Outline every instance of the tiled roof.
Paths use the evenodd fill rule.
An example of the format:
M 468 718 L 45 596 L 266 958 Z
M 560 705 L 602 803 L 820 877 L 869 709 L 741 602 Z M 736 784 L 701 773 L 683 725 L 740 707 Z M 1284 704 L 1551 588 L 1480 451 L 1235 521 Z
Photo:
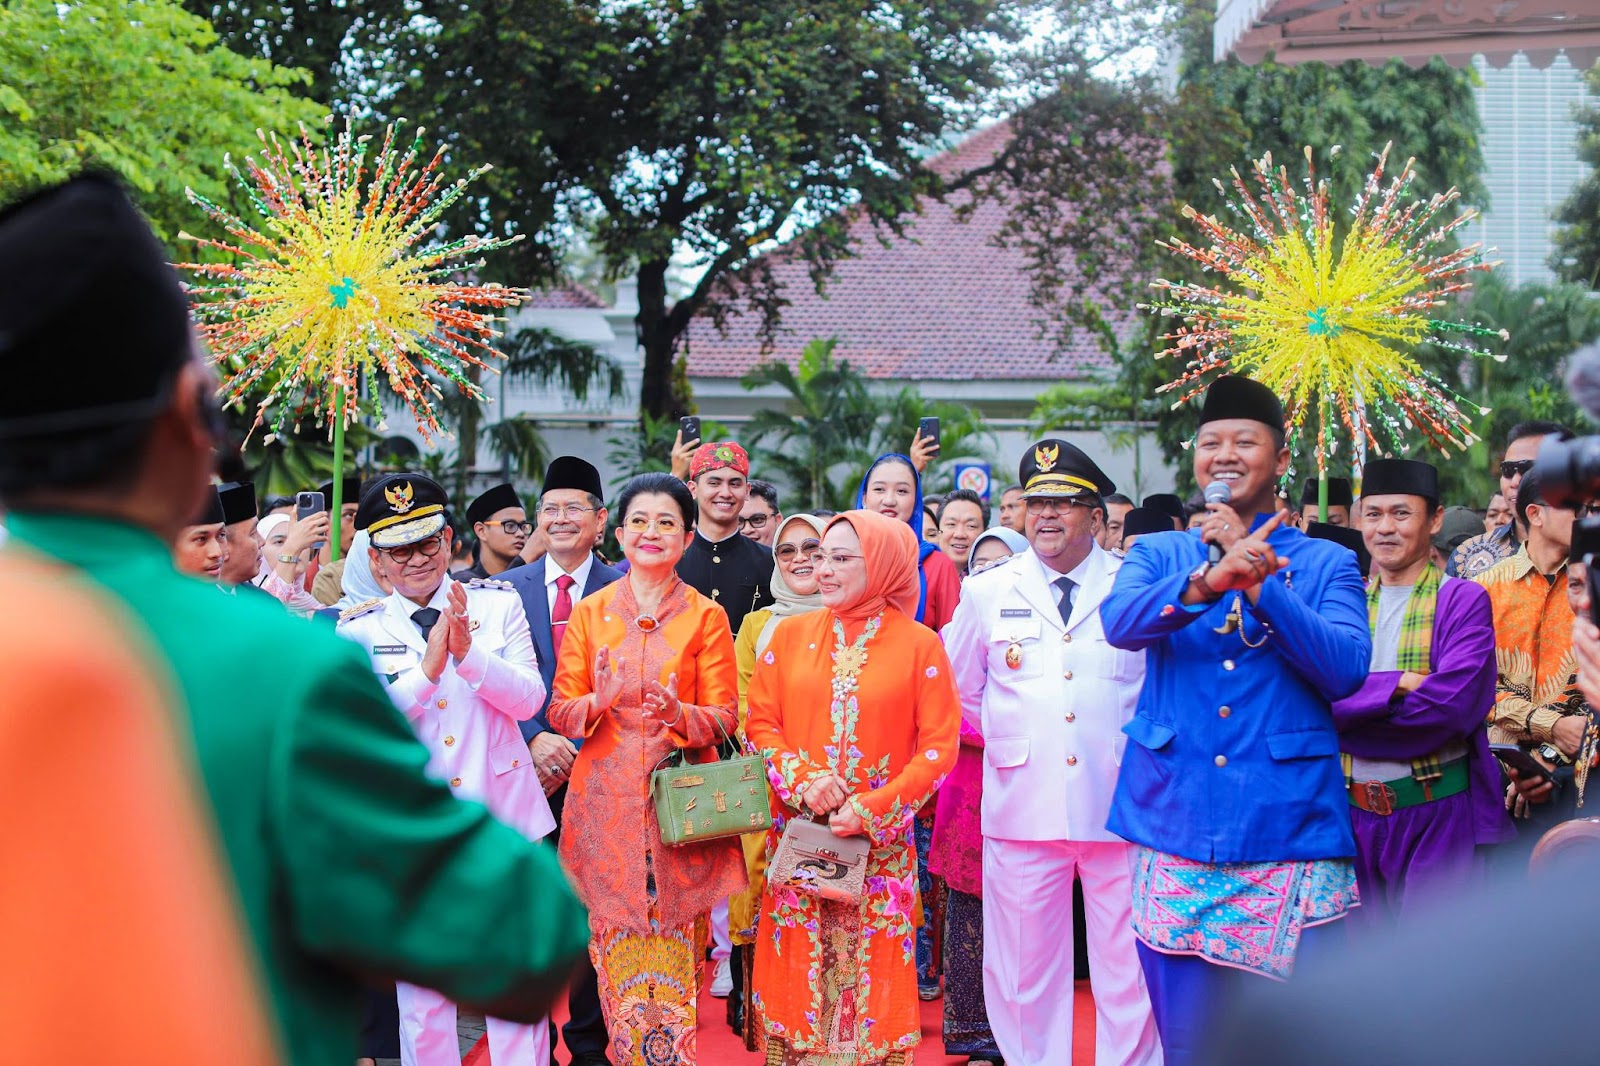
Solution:
M 596 294 L 575 282 L 567 281 L 557 286 L 533 291 L 528 301 L 521 306 L 536 310 L 603 309 L 608 305 Z
M 945 203 L 924 200 L 921 214 L 908 222 L 906 236 L 883 245 L 864 217 L 854 221 L 855 255 L 838 263 L 822 294 L 815 291 L 802 258 L 785 247 L 768 254 L 786 300 L 773 348 L 763 351 L 756 312 L 730 316 L 724 333 L 702 316 L 691 325 L 686 342 L 690 376 L 735 379 L 756 363 L 779 357 L 793 365 L 807 341 L 837 337 L 836 358 L 848 360 L 872 378 L 939 381 L 1076 377 L 1086 368 L 1106 366 L 1106 359 L 1088 330 L 1077 329 L 1065 351 L 1039 328 L 1041 313 L 1029 304 L 1030 281 L 1021 251 L 997 247 L 993 239 L 1006 218 L 1006 207 L 987 198 L 963 221 L 956 212 L 966 195 L 957 193 Z M 980 130 L 929 164 L 940 173 L 959 173 L 992 158 L 1010 135 L 1009 125 L 1000 123 Z M 1119 328 L 1128 315 L 1108 315 Z

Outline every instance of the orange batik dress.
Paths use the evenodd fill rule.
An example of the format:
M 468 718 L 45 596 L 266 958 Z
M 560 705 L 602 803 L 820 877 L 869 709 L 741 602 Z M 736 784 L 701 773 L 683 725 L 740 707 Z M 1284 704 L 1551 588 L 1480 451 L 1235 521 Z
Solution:
M 641 616 L 626 578 L 582 600 L 575 608 L 563 641 L 548 718 L 558 731 L 584 741 L 573 767 L 565 808 L 560 854 L 569 876 L 591 915 L 591 949 L 614 1062 L 619 1066 L 693 1066 L 696 1060 L 697 1004 L 709 913 L 716 902 L 744 889 L 747 881 L 737 836 L 671 847 L 663 845 L 649 789 L 651 772 L 663 757 L 681 748 L 697 763 L 715 758 L 716 743 L 736 729 L 737 684 L 733 645 L 725 613 L 714 602 L 675 579 L 653 616 Z M 615 707 L 589 722 L 595 653 L 602 644 L 610 648 L 627 682 Z M 665 682 L 676 673 L 682 718 L 670 726 L 642 717 L 645 681 Z
M 820 776 L 835 772 L 846 782 L 871 838 L 865 898 L 840 904 L 769 883 L 763 898 L 754 968 L 754 1003 L 768 1046 L 768 1063 L 827 1065 L 909 1062 L 909 1050 L 921 1040 L 913 931 L 920 919 L 912 819 L 955 763 L 961 709 L 943 646 L 935 633 L 892 607 L 866 620 L 844 620 L 827 610 L 786 619 L 756 663 L 748 695 L 748 740 L 767 756 L 775 823 L 768 839 L 768 857 L 776 849 L 785 821 L 801 813 L 795 793 Z

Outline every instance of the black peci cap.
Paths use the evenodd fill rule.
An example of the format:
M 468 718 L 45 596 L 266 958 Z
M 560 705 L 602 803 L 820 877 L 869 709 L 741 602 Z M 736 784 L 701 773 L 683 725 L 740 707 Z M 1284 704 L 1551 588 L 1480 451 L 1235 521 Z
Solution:
M 371 486 L 361 502 L 355 525 L 367 531 L 373 548 L 393 548 L 427 539 L 445 526 L 448 497 L 440 484 L 419 473 L 397 473 L 387 475 Z
M 1125 539 L 1132 536 L 1174 531 L 1172 516 L 1163 511 L 1147 507 L 1137 507 L 1129 510 L 1124 516 L 1122 534 Z
M 1397 495 L 1420 496 L 1437 504 L 1440 498 L 1438 472 L 1433 465 L 1420 461 L 1401 459 L 1378 459 L 1367 462 L 1362 472 L 1362 496 Z
M 192 526 L 224 524 L 226 520 L 225 513 L 219 490 L 214 487 L 206 495 L 201 511 L 188 524 Z
M 1224 375 L 1215 380 L 1208 390 L 1199 417 L 1200 426 L 1218 420 L 1246 419 L 1263 423 L 1280 433 L 1284 432 L 1284 415 L 1281 401 L 1269 388 L 1243 375 Z
M 1178 495 L 1170 493 L 1159 493 L 1146 496 L 1141 503 L 1141 509 L 1153 510 L 1169 516 L 1169 522 L 1175 520 L 1181 525 L 1187 517 L 1183 501 Z
M 153 416 L 169 400 L 172 379 L 193 356 L 187 301 L 177 274 L 153 232 L 115 179 L 91 172 L 37 193 L 0 212 L 0 364 L 7 381 L 0 393 L 0 440 L 119 425 Z
M 1372 560 L 1360 531 L 1349 527 L 1339 526 L 1330 523 L 1310 522 L 1304 526 L 1304 533 L 1309 537 L 1336 543 L 1355 553 L 1361 574 L 1365 577 L 1370 573 Z
M 247 520 L 254 520 L 257 516 L 257 507 L 254 487 L 252 482 L 226 483 L 218 489 L 225 523 L 230 525 Z
M 521 508 L 523 505 L 514 487 L 510 483 L 494 486 L 474 499 L 467 509 L 465 518 L 469 526 L 486 521 L 494 514 L 503 509 L 512 507 Z
M 1352 507 L 1354 502 L 1351 480 L 1340 477 L 1329 477 L 1328 482 L 1328 506 Z M 1301 497 L 1301 508 L 1319 503 L 1319 480 L 1313 478 L 1306 481 L 1303 485 Z M 1370 463 L 1363 473 L 1365 478 L 1372 465 Z M 1363 494 L 1366 494 L 1365 480 Z
M 557 456 L 547 468 L 540 494 L 561 489 L 571 489 L 585 492 L 597 499 L 604 499 L 604 490 L 599 472 L 593 465 L 576 456 Z
M 360 503 L 361 495 L 362 482 L 358 477 L 344 477 L 342 483 L 341 509 L 344 505 Z M 331 509 L 333 502 L 333 482 L 331 480 L 320 484 L 319 491 L 323 493 L 325 506 Z
M 1037 442 L 1026 451 L 1019 467 L 1019 478 L 1026 498 L 1058 497 L 1067 498 L 1088 494 L 1102 497 L 1115 491 L 1115 485 L 1081 449 L 1067 441 L 1051 438 Z

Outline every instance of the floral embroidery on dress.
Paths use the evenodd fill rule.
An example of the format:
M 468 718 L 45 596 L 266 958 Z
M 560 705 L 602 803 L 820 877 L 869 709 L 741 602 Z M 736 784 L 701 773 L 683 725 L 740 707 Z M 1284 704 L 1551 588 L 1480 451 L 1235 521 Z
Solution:
M 925 672 L 925 676 L 931 679 L 937 677 L 939 673 L 937 666 L 928 666 Z
M 775 657 L 772 651 L 768 650 L 763 657 L 762 661 L 769 666 L 773 665 L 775 662 Z

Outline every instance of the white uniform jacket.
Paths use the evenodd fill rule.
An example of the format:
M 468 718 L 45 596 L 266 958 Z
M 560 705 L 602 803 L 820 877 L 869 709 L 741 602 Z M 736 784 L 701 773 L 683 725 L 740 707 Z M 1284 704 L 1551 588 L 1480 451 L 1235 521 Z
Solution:
M 1120 731 L 1134 713 L 1144 674 L 1144 653 L 1115 649 L 1105 640 L 1098 608 L 1110 590 L 1121 560 L 1095 545 L 1083 565 L 1069 624 L 1063 624 L 1050 582 L 1061 575 L 1048 570 L 1030 550 L 966 580 L 956 612 L 942 633 L 961 698 L 964 719 L 981 732 L 985 742 L 981 816 L 983 836 L 1011 840 L 1120 841 L 1105 828 L 1126 737 Z
M 468 655 L 459 663 L 450 657 L 436 685 L 420 669 L 427 642 L 411 616 L 418 606 L 398 594 L 356 606 L 340 615 L 338 633 L 364 646 L 396 706 L 404 713 L 430 754 L 429 773 L 447 782 L 458 795 L 482 801 L 492 813 L 533 840 L 553 831 L 555 822 L 517 723 L 537 713 L 545 691 L 519 595 L 504 581 L 469 582 L 466 587 L 472 642 Z M 447 577 L 428 605 L 445 613 L 449 611 L 448 592 L 453 580 Z

